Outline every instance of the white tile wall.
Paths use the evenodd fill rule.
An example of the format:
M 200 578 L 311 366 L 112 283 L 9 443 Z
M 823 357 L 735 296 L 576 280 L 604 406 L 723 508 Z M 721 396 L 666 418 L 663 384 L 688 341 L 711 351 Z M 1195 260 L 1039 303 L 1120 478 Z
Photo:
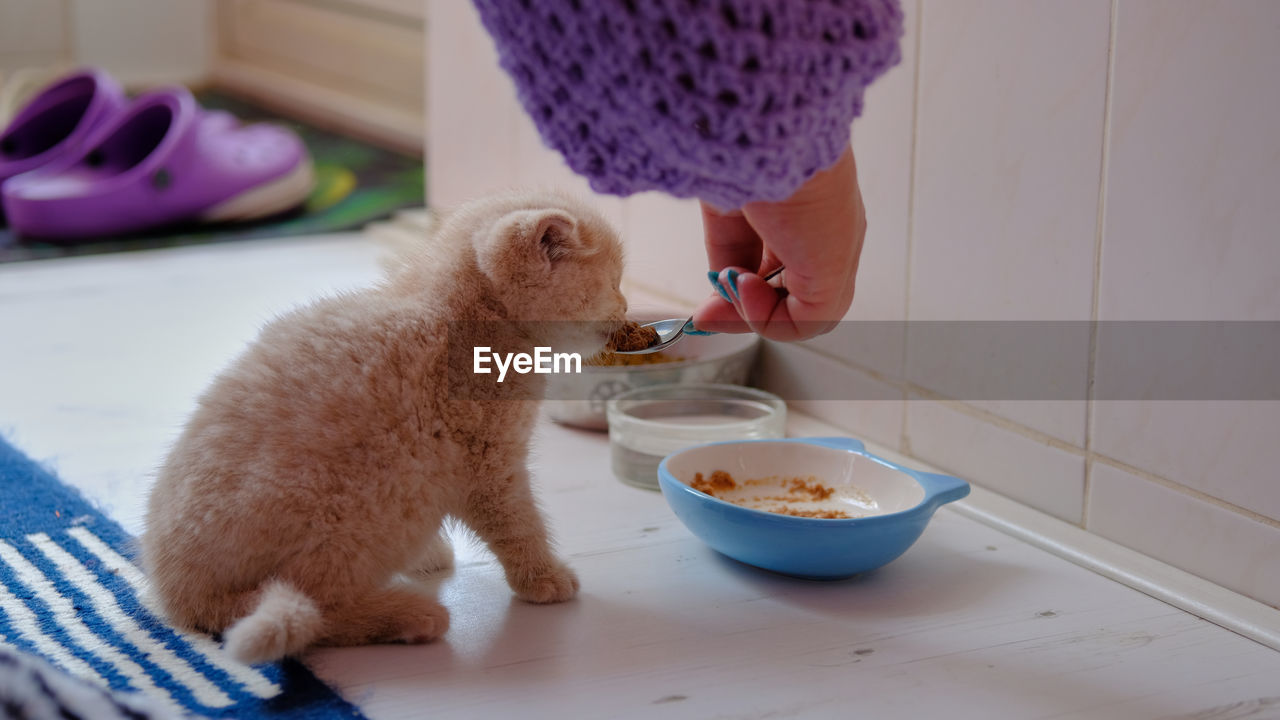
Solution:
M 672 305 L 691 309 L 711 295 L 713 291 L 706 276 L 707 262 L 703 244 L 700 206 L 696 201 L 676 199 L 654 192 L 635 195 L 626 201 L 626 225 L 627 271 L 633 281 L 673 300 Z
M 975 482 L 1069 522 L 1080 523 L 1083 516 L 1085 459 L 1083 451 L 1072 451 L 1048 444 L 1043 438 L 1034 438 L 995 423 L 976 418 L 959 408 L 935 401 L 912 399 L 907 404 L 906 447 L 910 454 L 935 464 L 947 471 Z
M 909 20 L 903 63 L 872 88 L 853 135 L 870 225 L 851 320 L 971 320 L 1280 319 L 1280 132 L 1279 4 L 1268 0 L 902 0 Z M 1272 604 L 1280 603 L 1276 536 L 1280 535 L 1279 408 L 1267 403 L 1063 402 L 1068 392 L 1083 395 L 1091 378 L 1089 342 L 1068 341 L 1045 358 L 1064 385 L 1036 400 L 962 398 L 971 402 L 938 402 L 931 390 L 899 382 L 955 368 L 954 359 L 884 333 L 874 342 L 864 333 L 839 333 L 801 345 L 769 348 L 764 368 L 765 384 L 801 399 L 793 405 L 867 438 L 906 451 L 1035 507 Z M 563 170 L 531 150 L 530 133 L 492 62 L 490 45 L 478 27 L 438 27 L 451 67 L 469 70 L 433 75 L 460 104 L 428 103 L 445 122 L 433 122 L 432 196 L 446 197 L 508 181 L 568 180 Z M 696 205 L 647 194 L 620 203 L 623 230 L 631 239 L 630 286 L 686 306 L 708 296 Z M 1019 368 L 999 347 L 984 349 L 997 372 Z M 471 10 L 438 0 L 452 21 L 474 22 Z M 813 400 L 815 387 L 855 400 Z M 454 171 L 467 182 L 444 185 Z
M 213 47 L 213 4 L 208 0 L 113 0 L 107 3 L 96 0 L 66 0 L 69 38 L 75 63 L 106 67 L 126 86 L 143 86 L 168 83 L 195 83 L 205 81 L 208 75 Z M 58 4 L 53 0 L 42 0 L 50 4 Z
M 887 384 L 857 369 L 795 344 L 766 342 L 760 357 L 759 378 L 760 384 L 788 400 L 788 408 L 822 419 L 859 437 L 866 438 L 894 449 L 900 449 L 904 391 L 900 387 Z
M 519 170 L 517 135 L 522 113 L 511 82 L 498 66 L 497 54 L 472 4 L 453 0 L 428 0 L 427 13 L 427 192 L 430 205 L 449 206 L 479 195 L 511 187 Z
M 935 0 L 924 4 L 911 280 L 909 307 L 911 320 L 1088 320 L 1091 315 L 1109 33 L 1109 1 Z M 980 406 L 1077 445 L 1084 444 L 1085 404 L 976 403 Z M 1054 396 L 1085 398 L 1089 344 L 1076 342 L 1058 357 L 1078 385 Z M 938 376 L 937 362 L 947 360 L 933 353 L 915 352 L 908 336 L 907 373 L 915 381 Z M 975 372 L 997 361 L 1014 370 L 1027 360 L 1017 351 L 993 355 L 989 362 L 975 364 Z
M 1280 527 L 1264 523 L 1107 464 L 1094 462 L 1087 529 L 1274 606 L 1280 607 Z
M 624 201 L 616 197 L 594 195 L 587 181 L 571 171 L 561 155 L 543 143 L 532 120 L 524 112 L 514 112 L 513 119 L 515 132 L 517 175 L 509 180 L 512 185 L 552 187 L 593 198 L 595 206 L 622 232 L 626 225 Z
M 51 0 L 5 0 L 0 5 L 0 75 L 27 67 L 36 67 L 65 62 L 70 59 L 71 49 L 68 43 L 66 8 L 65 3 Z
M 1000 0 L 931 0 L 924 4 L 910 306 L 912 320 L 1086 320 L 1090 318 L 1109 34 L 1108 0 Z
M 95 65 L 107 68 L 127 86 L 142 86 L 172 82 L 197 83 L 207 80 L 214 33 L 213 0 L 111 0 L 4 0 L 0 2 L 0 75 L 26 68 Z
M 1280 54 L 1277 50 L 1280 4 L 1267 0 L 1208 2 L 1200 0 L 1127 0 L 1118 5 L 1106 223 L 1102 259 L 1099 311 L 1102 319 L 1191 320 L 1280 320 L 1280 201 Z
M 1280 443 L 1276 443 L 1280 419 L 1280 402 L 1179 401 L 1106 401 L 1094 403 L 1093 446 L 1096 453 L 1142 469 L 1280 522 Z
M 1109 32 L 1109 3 L 1105 0 L 1076 3 L 1006 1 L 937 0 L 923 3 L 909 301 L 909 320 L 1065 321 L 1091 318 Z M 1032 437 L 990 424 L 977 413 L 965 413 L 930 402 L 908 402 L 906 430 L 913 454 L 971 477 L 979 477 L 991 487 L 1064 519 L 1079 521 L 1083 515 L 1083 458 L 1048 446 L 1042 434 L 1074 446 L 1084 445 L 1089 353 L 1087 334 L 1064 338 L 1058 351 L 1045 355 L 1027 348 L 981 345 L 958 357 L 956 344 L 938 348 L 938 326 L 912 324 L 907 335 L 906 371 L 908 380 L 1030 429 Z M 1050 366 L 1056 382 L 1040 395 L 1015 394 L 1011 377 Z M 1046 462 L 1041 473 L 1025 466 L 1036 457 Z
M 1099 291 L 1100 320 L 1280 320 L 1280 134 L 1279 52 L 1274 37 L 1280 25 L 1280 4 L 1265 2 L 1123 2 L 1118 7 L 1106 218 Z M 1280 402 L 1170 402 L 1097 402 L 1092 443 L 1098 452 L 1280 521 L 1280 443 L 1274 442 L 1280 422 Z

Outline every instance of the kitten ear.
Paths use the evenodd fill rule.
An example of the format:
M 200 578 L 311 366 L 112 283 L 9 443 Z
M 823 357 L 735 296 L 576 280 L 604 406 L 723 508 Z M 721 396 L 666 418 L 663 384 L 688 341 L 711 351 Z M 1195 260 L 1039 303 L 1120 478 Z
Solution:
M 540 220 L 538 233 L 539 245 L 544 254 L 553 262 L 561 258 L 572 254 L 582 247 L 577 232 L 577 220 L 563 211 L 551 211 Z
M 572 215 L 563 210 L 549 208 L 533 210 L 519 210 L 506 214 L 495 224 L 491 233 L 480 242 L 477 250 L 482 270 L 497 281 L 509 276 L 517 276 L 538 269 L 548 272 L 555 262 L 580 250 L 581 244 L 577 221 Z
M 554 262 L 562 258 L 573 254 L 581 245 L 577 231 L 577 221 L 573 216 L 562 210 L 554 209 L 517 212 L 526 216 L 517 227 L 521 237 L 515 238 L 516 242 L 535 243 L 538 251 L 550 262 Z

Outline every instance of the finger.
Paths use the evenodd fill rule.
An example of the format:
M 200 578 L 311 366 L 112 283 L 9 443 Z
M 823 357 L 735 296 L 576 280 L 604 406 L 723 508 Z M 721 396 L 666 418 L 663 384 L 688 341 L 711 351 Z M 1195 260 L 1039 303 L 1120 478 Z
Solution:
M 757 273 L 762 277 L 768 277 L 776 270 L 780 269 L 784 264 L 770 248 L 766 246 L 764 249 L 761 261 Z M 776 281 L 772 283 L 776 286 L 780 286 L 781 282 Z
M 736 288 L 730 289 L 732 283 L 737 283 L 742 274 L 750 272 L 743 268 L 729 267 L 712 276 L 718 292 L 723 291 L 725 302 L 712 299 L 705 301 L 692 316 L 694 328 L 700 331 L 718 333 L 736 333 L 753 332 L 754 328 L 744 318 L 739 292 Z
M 727 267 L 734 266 L 755 269 L 760 266 L 763 249 L 763 243 L 759 235 L 740 211 L 722 212 L 704 202 L 701 205 L 704 234 L 704 239 L 709 269 L 717 272 Z
M 709 302 L 694 315 L 695 328 L 731 333 L 742 326 L 732 315 L 744 319 L 749 328 L 769 339 L 800 340 L 826 332 L 847 312 L 853 298 L 856 274 L 866 229 L 865 214 L 857 182 L 856 164 L 848 147 L 834 165 L 818 173 L 786 201 L 750 203 L 737 213 L 723 213 L 703 204 L 709 262 L 730 264 L 714 280 L 731 291 L 730 305 Z M 780 263 L 787 268 L 774 288 L 761 278 Z
M 766 338 L 782 341 L 803 340 L 831 331 L 852 301 L 852 290 L 843 304 L 832 308 L 815 306 L 791 295 L 785 286 L 778 286 L 767 281 L 757 274 L 738 271 L 732 281 L 727 270 L 717 277 L 730 293 L 731 303 L 726 303 L 717 295 L 706 299 L 693 314 L 693 325 L 698 331 L 718 333 L 756 332 Z
M 840 293 L 833 301 L 812 302 L 790 292 L 787 286 L 776 287 L 755 274 L 740 274 L 736 279 L 736 299 L 733 307 L 751 329 L 765 338 L 787 342 L 808 339 L 828 332 L 835 327 L 851 305 L 853 294 L 853 283 L 849 284 L 847 293 Z M 791 269 L 787 268 L 782 275 L 790 273 Z
M 787 267 L 781 277 L 787 293 L 769 292 L 749 276 L 739 277 L 735 308 L 763 336 L 778 339 L 802 339 L 826 332 L 846 313 L 853 299 L 856 274 L 866 229 L 865 212 L 857 185 L 856 168 L 851 152 L 847 150 L 836 164 L 814 176 L 805 186 L 788 200 L 778 203 L 751 203 L 744 207 L 744 215 L 764 240 L 770 254 Z
M 693 314 L 693 326 L 698 332 L 719 333 L 744 333 L 752 331 L 750 326 L 740 317 L 736 308 L 733 304 L 724 301 L 716 294 L 704 301 Z
M 735 308 L 753 331 L 769 339 L 783 341 L 799 340 L 815 336 L 831 329 L 836 324 L 834 320 L 819 319 L 827 316 L 823 309 L 814 307 L 809 303 L 790 294 L 785 287 L 775 287 L 755 273 L 740 273 L 725 271 L 726 280 L 735 299 Z
M 802 322 L 793 324 L 786 306 L 787 292 L 785 288 L 771 285 L 758 274 L 738 268 L 726 268 L 718 277 L 719 282 L 725 287 L 730 295 L 732 305 L 716 299 L 709 299 L 693 314 L 693 325 L 698 331 L 731 333 L 754 332 L 770 339 L 788 341 L 810 337 L 826 330 L 829 326 Z

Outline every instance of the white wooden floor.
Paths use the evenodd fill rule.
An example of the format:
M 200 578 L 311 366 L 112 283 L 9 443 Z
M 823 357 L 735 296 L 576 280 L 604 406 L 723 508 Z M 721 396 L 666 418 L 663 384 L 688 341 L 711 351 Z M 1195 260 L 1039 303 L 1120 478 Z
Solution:
M 895 563 L 866 577 L 839 583 L 803 582 L 755 570 L 719 556 L 690 535 L 670 513 L 660 495 L 623 485 L 610 477 L 605 437 L 547 424 L 539 429 L 535 468 L 541 496 L 563 550 L 582 578 L 582 596 L 564 606 L 531 606 L 513 599 L 489 553 L 471 544 L 459 547 L 459 569 L 441 583 L 442 598 L 453 614 L 453 628 L 442 642 L 420 647 L 372 647 L 316 652 L 307 659 L 314 669 L 373 718 L 452 717 L 642 717 L 1271 718 L 1280 717 L 1280 654 L 944 508 L 915 547 Z M 138 533 L 150 474 L 205 383 L 275 312 L 314 295 L 367 282 L 376 276 L 375 249 L 357 236 L 331 236 L 0 266 L 0 433 L 82 489 L 131 530 Z M 831 431 L 799 418 L 792 431 L 813 434 Z

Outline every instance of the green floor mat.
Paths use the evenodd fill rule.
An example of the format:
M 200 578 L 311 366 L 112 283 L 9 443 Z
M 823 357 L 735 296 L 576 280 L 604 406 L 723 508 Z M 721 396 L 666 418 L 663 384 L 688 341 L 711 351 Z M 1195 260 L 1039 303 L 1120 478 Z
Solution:
M 289 214 L 250 223 L 178 227 L 125 238 L 107 238 L 71 243 L 56 243 L 17 237 L 9 228 L 0 223 L 0 262 L 8 262 L 240 240 L 353 230 L 405 208 L 424 204 L 424 171 L 422 160 L 274 114 L 241 99 L 213 90 L 197 93 L 197 99 L 205 108 L 227 110 L 246 122 L 265 120 L 283 123 L 299 133 L 313 156 L 318 181 L 305 206 Z

